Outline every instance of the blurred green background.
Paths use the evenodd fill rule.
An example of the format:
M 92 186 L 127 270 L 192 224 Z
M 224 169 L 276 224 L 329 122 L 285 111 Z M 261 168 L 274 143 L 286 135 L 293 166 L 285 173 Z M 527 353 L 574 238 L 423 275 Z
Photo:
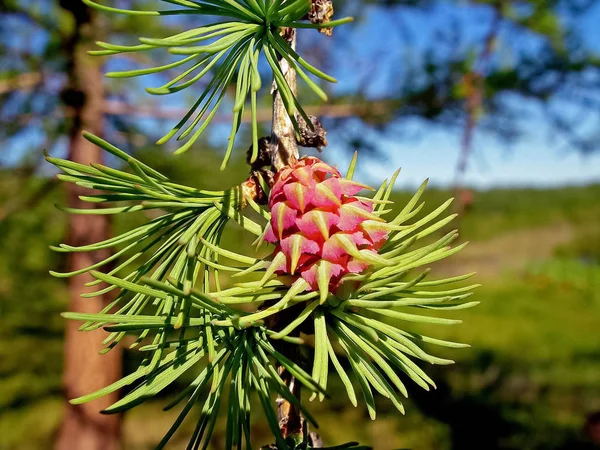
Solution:
M 409 198 L 415 181 L 432 174 L 432 186 L 425 195 L 427 213 L 458 192 L 461 239 L 472 241 L 464 251 L 433 268 L 440 275 L 476 271 L 478 308 L 451 314 L 464 320 L 464 324 L 431 330 L 434 336 L 472 344 L 470 349 L 444 353 L 458 363 L 448 367 L 427 367 L 439 389 L 426 393 L 413 386 L 404 417 L 379 398 L 378 420 L 372 423 L 363 407 L 351 408 L 340 384 L 331 384 L 332 400 L 308 405 L 319 421 L 322 438 L 330 444 L 356 440 L 380 450 L 403 448 L 430 450 L 493 449 L 556 450 L 600 448 L 600 173 L 598 125 L 580 126 L 568 89 L 587 97 L 595 115 L 599 112 L 598 36 L 581 21 L 600 16 L 596 1 L 577 13 L 573 2 L 479 2 L 359 1 L 339 3 L 339 9 L 363 18 L 309 56 L 347 81 L 331 91 L 334 104 L 361 107 L 342 114 L 322 111 L 331 146 L 321 157 L 343 168 L 351 151 L 359 149 L 359 178 L 374 185 L 390 174 L 391 167 L 408 161 L 408 183 L 402 182 L 392 198 L 400 208 Z M 61 383 L 64 323 L 58 314 L 67 308 L 67 284 L 48 275 L 48 270 L 65 267 L 65 259 L 47 248 L 65 239 L 69 218 L 53 206 L 66 201 L 65 187 L 53 181 L 51 169 L 40 162 L 41 147 L 65 157 L 71 117 L 62 114 L 70 57 L 60 42 L 74 29 L 65 2 L 4 1 L 0 7 L 2 140 L 0 155 L 0 450 L 50 449 L 61 421 L 63 406 Z M 139 110 L 126 115 L 115 111 L 115 102 L 160 111 L 189 102 L 190 96 L 165 104 L 148 102 L 141 86 L 107 81 L 106 96 L 114 108 L 106 116 L 106 137 L 183 184 L 207 188 L 225 188 L 245 180 L 248 171 L 241 148 L 226 172 L 218 172 L 224 131 L 218 127 L 199 147 L 179 159 L 150 144 L 157 127 L 165 129 L 175 120 L 165 116 L 152 119 Z M 173 422 L 177 411 L 161 412 L 176 387 L 128 413 L 123 418 L 123 449 L 151 449 Z M 143 29 L 145 34 L 159 33 L 146 22 L 122 19 L 101 23 L 119 41 Z M 484 78 L 484 100 L 477 111 L 469 110 L 464 78 L 475 72 Z M 486 57 L 487 28 L 480 25 L 479 14 L 494 24 L 492 12 L 498 10 L 504 27 L 497 32 L 494 57 Z M 375 57 L 372 49 L 391 41 L 390 34 L 375 31 L 385 17 L 394 39 L 386 58 Z M 531 101 L 560 110 L 557 117 L 523 114 Z M 463 39 L 442 57 L 435 52 L 451 41 L 457 24 L 446 17 L 454 10 Z M 250 245 L 251 238 L 232 227 L 224 244 L 229 248 Z M 381 64 L 370 88 L 364 88 L 359 72 L 376 60 Z M 189 419 L 169 448 L 184 448 L 195 423 Z M 475 144 L 464 144 L 469 117 L 478 117 L 474 125 L 481 133 Z M 396 35 L 425 21 L 429 27 L 406 42 Z M 258 443 L 269 443 L 268 427 L 258 419 L 253 429 Z M 117 232 L 144 218 L 132 215 L 114 218 Z M 137 360 L 136 352 L 124 351 L 125 370 L 130 370 Z M 212 448 L 222 449 L 224 426 L 219 423 Z M 535 53 L 520 53 L 519 40 L 526 36 Z M 476 162 L 487 157 L 505 166 L 481 168 Z M 21 75 L 43 73 L 41 80 L 28 86 Z M 476 163 L 469 171 L 454 163 L 466 156 Z M 538 87 L 544 77 L 562 77 L 560 84 Z M 539 80 L 526 72 L 537 60 L 541 64 Z M 550 133 L 550 141 L 540 144 L 541 129 Z M 311 37 L 303 45 L 317 45 L 321 36 Z M 517 145 L 518 155 L 502 150 Z M 186 24 L 168 22 L 167 27 L 176 28 Z M 243 129 L 240 142 L 249 142 Z
M 433 330 L 436 336 L 473 344 L 471 349 L 450 351 L 445 355 L 458 361 L 453 367 L 427 368 L 438 385 L 437 391 L 426 393 L 413 386 L 405 417 L 399 416 L 387 401 L 380 400 L 378 421 L 370 422 L 365 408 L 351 408 L 340 385 L 332 384 L 332 401 L 312 405 L 326 443 L 356 439 L 380 449 L 407 448 L 436 450 L 469 448 L 494 449 L 577 449 L 594 448 L 583 431 L 587 414 L 600 410 L 600 364 L 598 321 L 600 309 L 600 185 L 593 186 L 550 189 L 496 189 L 474 193 L 473 204 L 460 223 L 462 239 L 472 241 L 464 251 L 436 268 L 438 274 L 478 271 L 475 280 L 484 284 L 475 294 L 482 303 L 474 309 L 455 313 L 465 323 L 451 327 Z M 64 198 L 59 188 L 47 200 L 4 221 L 0 228 L 0 294 L 2 298 L 0 361 L 0 435 L 3 449 L 51 449 L 51 439 L 61 419 L 62 319 L 57 315 L 66 308 L 66 289 L 64 283 L 48 276 L 47 270 L 61 265 L 61 258 L 48 250 L 48 242 L 58 242 L 65 233 L 66 217 L 52 206 Z M 161 412 L 167 399 L 159 398 L 127 413 L 124 419 L 125 449 L 151 449 L 175 418 L 175 412 Z M 203 157 L 188 158 L 184 167 L 176 169 L 178 179 L 191 183 L 208 176 Z M 0 176 L 2 202 L 14 195 L 14 176 L 6 170 Z M 447 190 L 430 189 L 425 199 L 430 210 L 452 194 Z M 251 239 L 234 230 L 227 245 L 231 248 Z M 400 205 L 408 199 L 408 193 L 398 191 L 393 198 Z M 171 448 L 184 448 L 186 436 L 183 431 Z M 269 435 L 265 423 L 256 425 L 257 436 Z M 33 189 L 44 180 L 31 179 L 22 189 Z M 135 357 L 134 352 L 125 352 L 126 368 Z M 185 430 L 191 433 L 194 421 L 188 421 Z M 222 423 L 213 448 L 218 449 Z M 123 219 L 117 220 L 117 229 L 127 225 Z

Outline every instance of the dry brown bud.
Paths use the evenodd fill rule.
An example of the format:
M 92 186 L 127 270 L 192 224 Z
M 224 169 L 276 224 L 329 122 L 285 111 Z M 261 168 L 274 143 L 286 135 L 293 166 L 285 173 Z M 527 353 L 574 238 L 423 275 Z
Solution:
M 333 4 L 332 0 L 312 0 L 312 5 L 310 10 L 308 14 L 308 18 L 311 23 L 320 24 L 326 23 L 330 22 L 334 12 Z M 318 31 L 331 37 L 333 29 L 329 27 L 327 28 L 323 28 Z

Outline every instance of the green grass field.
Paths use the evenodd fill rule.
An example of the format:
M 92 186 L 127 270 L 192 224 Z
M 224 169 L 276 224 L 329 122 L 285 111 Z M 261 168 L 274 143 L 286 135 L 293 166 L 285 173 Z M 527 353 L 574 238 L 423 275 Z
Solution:
M 429 330 L 437 337 L 471 343 L 471 349 L 448 351 L 443 354 L 456 360 L 455 366 L 426 368 L 438 385 L 436 392 L 421 392 L 417 385 L 410 386 L 406 417 L 400 416 L 381 398 L 378 421 L 370 422 L 364 408 L 352 409 L 338 384 L 331 385 L 332 401 L 311 406 L 320 422 L 322 436 L 331 444 L 357 439 L 379 450 L 406 448 L 428 450 L 495 449 L 544 450 L 593 448 L 582 432 L 586 415 L 600 409 L 600 185 L 549 190 L 510 189 L 475 193 L 472 207 L 460 222 L 461 238 L 472 242 L 461 254 L 433 268 L 440 274 L 478 271 L 473 281 L 484 284 L 473 297 L 482 303 L 474 309 L 447 314 L 464 320 L 464 324 Z M 43 202 L 0 223 L 0 429 L 0 450 L 51 449 L 52 436 L 61 419 L 60 390 L 63 321 L 57 314 L 65 308 L 65 285 L 47 275 L 47 269 L 64 264 L 59 256 L 49 252 L 47 245 L 61 240 L 67 218 L 52 206 L 63 194 L 57 189 Z M 151 449 L 170 425 L 176 412 L 162 413 L 163 398 L 137 408 L 124 417 L 126 450 Z M 449 192 L 432 189 L 425 195 L 429 211 L 450 196 Z M 0 175 L 0 205 L 11 196 L 12 185 L 7 175 Z M 258 419 L 254 429 L 259 443 L 269 438 L 267 426 Z M 171 448 L 185 448 L 185 434 L 194 424 L 189 422 Z M 224 430 L 222 423 L 215 434 L 214 449 L 219 449 Z M 408 199 L 408 194 L 398 192 L 393 198 L 400 204 Z M 134 356 L 126 354 L 126 363 Z

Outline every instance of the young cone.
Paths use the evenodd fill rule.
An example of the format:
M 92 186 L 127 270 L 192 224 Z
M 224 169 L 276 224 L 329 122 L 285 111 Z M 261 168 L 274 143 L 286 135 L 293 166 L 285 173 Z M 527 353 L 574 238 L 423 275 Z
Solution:
M 297 279 L 302 277 L 310 286 L 310 290 L 321 291 L 321 302 L 325 300 L 329 292 L 335 294 L 341 286 L 344 275 L 361 272 L 380 257 L 376 254 L 389 235 L 383 220 L 373 213 L 372 203 L 358 199 L 355 195 L 367 186 L 342 177 L 338 170 L 315 157 L 304 157 L 283 169 L 276 175 L 269 200 L 272 216 L 265 235 L 265 240 L 276 245 L 273 261 L 277 266 L 274 271 L 280 275 L 291 275 Z

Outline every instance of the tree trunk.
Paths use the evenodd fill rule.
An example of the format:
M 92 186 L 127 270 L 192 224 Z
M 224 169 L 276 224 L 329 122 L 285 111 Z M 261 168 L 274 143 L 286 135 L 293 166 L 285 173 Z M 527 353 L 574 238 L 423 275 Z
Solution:
M 55 448 L 59 450 L 117 450 L 120 446 L 120 415 L 102 415 L 98 412 L 118 400 L 118 392 L 83 405 L 70 405 L 67 400 L 95 391 L 119 379 L 122 371 L 122 356 L 118 347 L 104 356 L 98 354 L 103 347 L 101 341 L 105 336 L 102 330 L 91 332 L 78 332 L 78 322 L 68 321 L 66 325 L 63 384 L 65 399 L 65 416 L 57 437 Z M 94 42 L 97 31 L 93 13 L 80 0 L 61 0 L 60 5 L 73 15 L 76 25 L 71 36 L 64 41 L 63 46 L 69 60 L 69 88 L 63 92 L 63 102 L 73 117 L 69 133 L 69 159 L 82 164 L 102 163 L 101 150 L 83 138 L 81 133 L 84 129 L 98 135 L 102 135 L 103 127 L 104 94 L 102 84 L 102 74 L 99 60 L 92 58 L 86 53 Z M 110 233 L 110 223 L 105 215 L 71 215 L 68 241 L 70 245 L 81 246 L 107 239 Z M 86 283 L 94 279 L 88 274 L 70 278 L 69 287 L 69 310 L 75 312 L 98 313 L 106 304 L 109 299 L 105 296 L 86 299 L 79 296 L 98 287 L 85 287 Z M 68 264 L 71 271 L 87 267 L 107 256 L 104 250 L 94 253 L 70 253 Z M 89 194 L 86 190 L 73 184 L 68 184 L 68 198 L 70 207 L 83 207 L 78 195 Z

